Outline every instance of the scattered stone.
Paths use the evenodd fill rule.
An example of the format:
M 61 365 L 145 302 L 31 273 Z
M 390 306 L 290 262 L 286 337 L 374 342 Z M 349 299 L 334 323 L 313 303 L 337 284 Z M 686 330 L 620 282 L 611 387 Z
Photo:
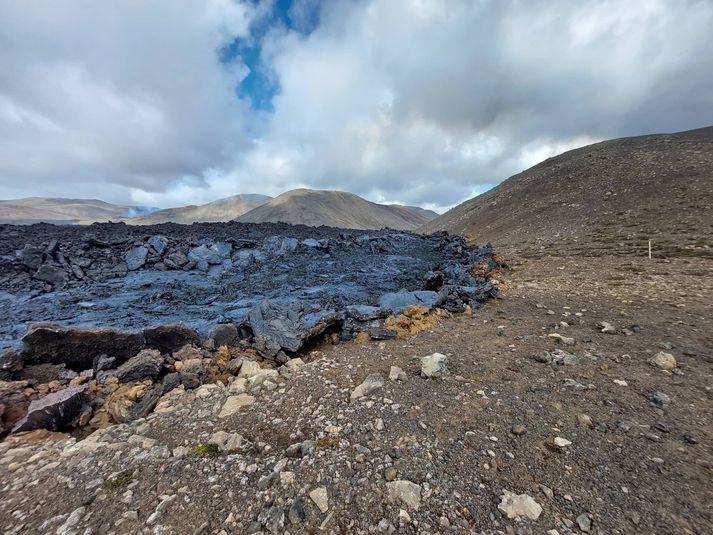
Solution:
M 525 434 L 526 430 L 525 426 L 521 424 L 514 424 L 511 428 L 511 433 L 517 436 L 519 436 Z
M 550 333 L 552 334 L 548 334 L 548 337 L 555 340 L 557 342 L 570 346 L 575 345 L 576 342 L 574 338 L 569 337 L 565 337 L 558 333 Z
M 407 378 L 406 374 L 403 369 L 397 366 L 390 366 L 389 379 L 392 381 L 405 381 Z
M 390 482 L 395 480 L 397 476 L 397 472 L 395 468 L 391 467 L 388 467 L 384 472 L 384 476 L 385 480 Z
M 593 428 L 594 424 L 592 418 L 586 414 L 580 413 L 577 417 L 578 423 L 580 427 L 587 428 Z
M 309 496 L 311 499 L 322 513 L 326 513 L 329 509 L 328 494 L 326 487 L 318 487 L 309 492 Z
M 675 369 L 677 366 L 677 362 L 675 358 L 672 354 L 662 351 L 653 356 L 649 362 L 651 365 L 656 367 L 660 369 L 669 371 Z
M 613 382 L 619 386 L 626 387 L 628 386 L 628 382 L 624 380 L 616 379 L 614 379 Z
M 617 329 L 610 323 L 606 321 L 602 321 L 597 324 L 597 328 L 603 333 L 608 334 L 615 334 L 617 333 Z
M 301 524 L 305 521 L 306 517 L 303 501 L 301 497 L 298 496 L 293 499 L 288 512 L 288 517 L 290 521 L 293 525 L 297 525 Z
M 418 510 L 421 502 L 421 487 L 413 482 L 406 480 L 397 480 L 386 483 L 387 493 L 389 500 L 394 503 L 403 503 L 413 510 Z
M 501 500 L 497 508 L 509 519 L 514 519 L 520 517 L 536 521 L 542 513 L 542 507 L 530 496 L 526 494 L 516 494 L 504 489 L 503 493 L 500 497 Z
M 592 525 L 591 516 L 587 513 L 582 513 L 576 518 L 576 522 L 579 528 L 583 532 L 588 533 L 590 530 Z
M 228 397 L 223 406 L 219 414 L 219 418 L 226 418 L 240 411 L 242 408 L 251 406 L 255 403 L 255 399 L 253 396 L 246 394 L 240 394 L 238 395 Z
M 447 370 L 448 358 L 447 356 L 439 353 L 434 353 L 434 354 L 422 357 L 421 360 L 421 376 L 427 378 L 435 378 L 439 377 Z
M 666 394 L 660 391 L 655 391 L 651 396 L 651 401 L 656 405 L 660 407 L 664 407 L 668 406 L 671 402 L 671 398 Z
M 384 386 L 384 377 L 380 374 L 370 374 L 364 381 L 353 390 L 350 397 L 352 401 L 365 397 Z
M 553 442 L 554 445 L 559 448 L 565 448 L 571 445 L 573 443 L 572 442 L 568 440 L 561 437 L 554 437 Z

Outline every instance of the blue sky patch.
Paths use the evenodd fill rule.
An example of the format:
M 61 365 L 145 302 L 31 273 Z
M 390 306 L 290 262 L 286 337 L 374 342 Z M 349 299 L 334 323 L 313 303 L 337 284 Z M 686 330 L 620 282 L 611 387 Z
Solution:
M 276 81 L 269 76 L 261 62 L 262 43 L 265 36 L 270 29 L 280 27 L 306 35 L 315 29 L 319 21 L 319 9 L 321 0 L 276 0 L 269 15 L 255 22 L 251 28 L 251 35 L 249 39 L 237 38 L 221 50 L 220 58 L 223 63 L 230 63 L 240 57 L 249 70 L 249 74 L 236 88 L 236 93 L 238 97 L 249 100 L 253 109 L 264 111 L 273 111 L 272 99 L 279 90 L 279 86 Z

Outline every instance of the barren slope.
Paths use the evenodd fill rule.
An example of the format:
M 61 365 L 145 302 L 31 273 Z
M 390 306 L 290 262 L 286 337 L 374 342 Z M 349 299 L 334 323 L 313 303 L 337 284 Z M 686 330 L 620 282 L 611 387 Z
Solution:
M 674 134 L 663 134 L 611 140 L 570 151 L 547 160 L 505 181 L 491 191 L 467 201 L 422 227 L 423 232 L 442 230 L 466 235 L 479 242 L 491 242 L 498 247 L 513 248 L 527 254 L 645 254 L 649 239 L 653 241 L 654 254 L 661 256 L 712 256 L 713 232 L 713 127 Z
M 284 193 L 261 206 L 237 218 L 241 222 L 261 223 L 266 222 L 283 222 L 313 226 L 325 225 L 335 227 L 355 229 L 379 229 L 387 227 L 393 229 L 408 230 L 415 229 L 429 220 L 431 213 L 417 208 L 395 205 L 382 205 L 368 201 L 356 195 L 347 192 L 298 189 Z
M 117 205 L 94 199 L 76 199 L 32 197 L 22 199 L 0 200 L 0 223 L 13 223 L 17 224 L 41 222 L 70 223 L 116 220 L 130 215 L 132 211 L 141 209 L 137 207 Z
M 202 205 L 192 205 L 165 209 L 125 220 L 128 224 L 147 225 L 165 223 L 169 222 L 185 224 L 190 224 L 196 222 L 222 222 L 229 221 L 259 206 L 271 198 L 270 197 L 257 194 L 239 194 Z

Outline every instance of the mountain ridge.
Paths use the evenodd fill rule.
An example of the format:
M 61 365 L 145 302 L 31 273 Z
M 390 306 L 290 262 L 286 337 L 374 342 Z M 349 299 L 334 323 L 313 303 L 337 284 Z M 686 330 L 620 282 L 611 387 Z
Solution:
M 327 226 L 354 229 L 372 229 L 389 228 L 401 230 L 414 230 L 431 219 L 428 212 L 421 209 L 399 205 L 387 205 L 375 203 L 351 193 L 333 190 L 318 190 L 299 188 L 282 194 L 236 219 L 240 222 L 258 223 L 267 222 L 282 222 L 312 226 Z

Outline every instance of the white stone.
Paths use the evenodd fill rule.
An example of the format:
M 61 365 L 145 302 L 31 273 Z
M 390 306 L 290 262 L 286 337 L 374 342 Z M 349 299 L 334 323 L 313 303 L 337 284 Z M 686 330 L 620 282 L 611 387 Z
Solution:
M 239 412 L 244 407 L 250 406 L 255 403 L 255 398 L 247 394 L 240 394 L 235 396 L 231 396 L 227 398 L 219 414 L 219 418 L 225 418 Z
M 386 483 L 387 493 L 389 500 L 396 503 L 400 502 L 415 510 L 419 510 L 421 499 L 421 487 L 413 482 L 406 480 L 398 480 Z
M 564 438 L 560 437 L 555 437 L 553 441 L 555 446 L 560 447 L 566 447 L 572 444 L 572 442 Z
M 518 495 L 504 489 L 503 493 L 500 497 L 501 500 L 497 508 L 509 519 L 514 519 L 518 517 L 522 517 L 534 520 L 538 519 L 542 512 L 542 507 L 530 496 L 526 494 L 522 494 Z
M 248 378 L 260 372 L 262 369 L 257 362 L 250 360 L 245 359 L 242 364 L 238 376 L 239 378 L 243 377 Z
M 389 379 L 392 381 L 405 381 L 407 377 L 403 369 L 397 366 L 390 366 Z
M 352 391 L 351 396 L 351 400 L 355 400 L 366 396 L 383 387 L 384 383 L 383 377 L 379 374 L 370 374 L 365 380 Z
M 327 488 L 323 487 L 319 487 L 310 491 L 309 495 L 311 499 L 319 509 L 323 513 L 327 512 L 329 508 Z
M 428 378 L 433 378 L 441 376 L 446 370 L 448 360 L 447 356 L 439 353 L 434 353 L 434 354 L 422 357 L 421 360 L 421 376 Z
M 661 369 L 670 371 L 677 367 L 677 362 L 675 358 L 672 354 L 662 351 L 653 356 L 649 362 L 651 365 Z

